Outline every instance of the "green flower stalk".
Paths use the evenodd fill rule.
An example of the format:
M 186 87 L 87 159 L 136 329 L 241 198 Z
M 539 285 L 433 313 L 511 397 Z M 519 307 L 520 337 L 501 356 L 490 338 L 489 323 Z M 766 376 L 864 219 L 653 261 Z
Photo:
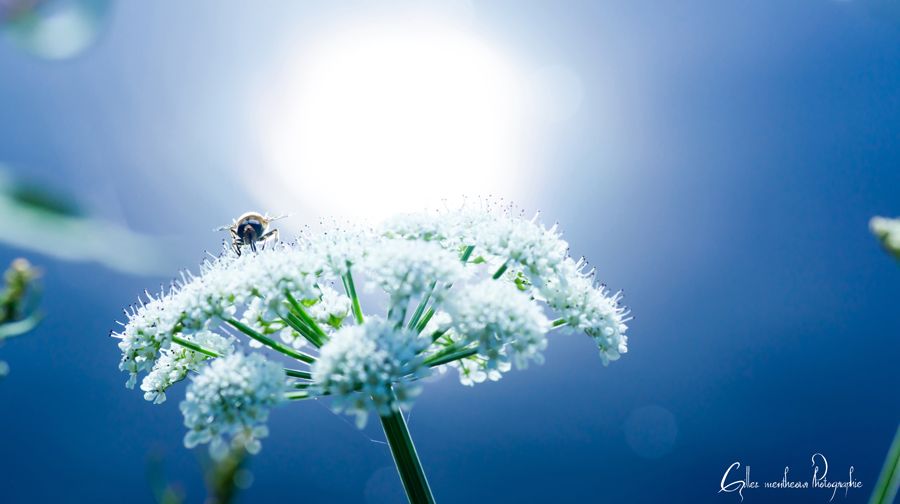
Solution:
M 238 254 L 230 249 L 203 264 L 199 276 L 184 273 L 180 282 L 130 308 L 122 330 L 115 333 L 122 355 L 119 368 L 129 374 L 127 385 L 132 388 L 140 377 L 146 400 L 163 403 L 168 386 L 192 376 L 182 408 L 187 429 L 186 446 L 209 442 L 214 452 L 235 444 L 255 453 L 268 432 L 265 422 L 272 407 L 290 401 L 326 398 L 335 411 L 354 415 L 361 428 L 373 412 L 379 417 L 410 502 L 435 502 L 403 415 L 422 391 L 422 379 L 436 371 L 455 367 L 464 386 L 497 379 L 512 369 L 540 363 L 551 333 L 564 328 L 585 333 L 595 341 L 604 365 L 626 353 L 628 312 L 619 304 L 621 296 L 596 283 L 584 260 L 574 260 L 556 227 L 546 228 L 537 221 L 501 211 L 465 209 L 397 216 L 375 229 L 355 228 L 305 234 L 294 244 L 277 244 Z M 385 313 L 365 313 L 359 292 L 385 296 Z
M 893 502 L 900 487 L 900 426 L 895 435 L 870 500 L 870 504 L 887 504 Z M 900 218 L 892 219 L 881 217 L 873 217 L 870 222 L 870 229 L 880 241 L 885 249 L 900 260 Z

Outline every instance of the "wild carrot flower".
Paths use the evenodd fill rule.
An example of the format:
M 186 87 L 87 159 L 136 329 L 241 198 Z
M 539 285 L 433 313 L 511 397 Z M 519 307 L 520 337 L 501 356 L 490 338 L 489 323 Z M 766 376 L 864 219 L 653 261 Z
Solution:
M 374 409 L 381 416 L 389 415 L 404 406 L 411 406 L 412 400 L 420 391 L 420 385 L 416 380 L 428 375 L 428 370 L 424 365 L 422 353 L 428 346 L 429 342 L 417 333 L 389 322 L 374 318 L 359 325 L 345 327 L 335 333 L 324 347 L 312 369 L 312 377 L 320 391 L 334 396 L 333 406 L 339 411 L 356 414 L 359 427 L 364 426 L 369 411 Z
M 226 437 L 230 437 L 253 453 L 259 450 L 259 439 L 267 436 L 268 431 L 265 425 L 270 408 L 283 400 L 285 390 L 284 375 L 281 366 L 268 360 L 260 354 L 245 355 L 237 353 L 215 360 L 194 377 L 187 390 L 186 397 L 180 406 L 188 432 L 185 437 L 185 446 L 191 447 L 201 443 L 214 443 L 214 447 L 225 442 Z
M 435 369 L 456 368 L 461 382 L 467 385 L 498 379 L 507 371 L 540 362 L 553 330 L 564 328 L 584 332 L 595 341 L 604 365 L 626 353 L 628 312 L 620 305 L 621 296 L 597 284 L 582 260 L 572 259 L 557 227 L 502 210 L 464 208 L 459 210 L 400 215 L 375 228 L 344 226 L 321 232 L 305 231 L 296 242 L 243 251 L 240 256 L 230 249 L 204 263 L 196 276 L 186 272 L 178 283 L 128 309 L 122 330 L 114 333 L 122 353 L 119 368 L 128 374 L 129 388 L 143 375 L 141 387 L 148 401 L 164 402 L 167 388 L 193 374 L 181 409 L 188 428 L 185 445 L 238 443 L 255 451 L 267 433 L 265 424 L 269 409 L 286 400 L 326 399 L 334 410 L 354 415 L 361 426 L 371 411 L 379 416 L 410 498 L 428 503 L 432 499 L 402 415 L 422 389 L 422 379 Z M 357 285 L 384 299 L 385 313 L 363 312 Z

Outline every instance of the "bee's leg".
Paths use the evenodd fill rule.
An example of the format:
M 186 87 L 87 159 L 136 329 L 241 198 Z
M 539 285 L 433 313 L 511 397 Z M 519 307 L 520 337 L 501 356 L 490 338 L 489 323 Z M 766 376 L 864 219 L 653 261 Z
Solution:
M 260 236 L 259 241 L 265 245 L 279 241 L 279 233 L 278 229 L 274 229 Z
M 233 249 L 237 256 L 241 256 L 241 251 L 240 247 L 241 243 L 241 239 L 233 228 L 230 231 L 232 236 L 232 240 L 231 244 Z

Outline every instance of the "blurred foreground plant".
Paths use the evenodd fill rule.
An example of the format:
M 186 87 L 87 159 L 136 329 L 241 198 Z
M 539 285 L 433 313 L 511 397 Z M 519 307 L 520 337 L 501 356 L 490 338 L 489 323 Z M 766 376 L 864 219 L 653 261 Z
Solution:
M 900 486 L 900 426 L 899 426 L 888 452 L 869 504 L 888 504 L 893 502 Z M 881 217 L 873 217 L 870 222 L 870 229 L 880 241 L 886 250 L 900 260 L 900 218 L 892 219 Z
M 38 295 L 36 283 L 39 273 L 27 260 L 20 258 L 14 260 L 4 275 L 5 286 L 0 295 L 0 344 L 10 338 L 24 334 L 32 330 L 39 321 L 40 317 L 36 310 Z M 8 364 L 0 359 L 0 379 L 9 372 Z
M 398 216 L 374 230 L 354 227 L 306 234 L 295 244 L 282 244 L 238 255 L 229 250 L 203 264 L 199 277 L 186 272 L 179 283 L 129 309 L 122 331 L 113 333 L 122 352 L 120 369 L 129 373 L 128 387 L 133 387 L 141 373 L 145 400 L 165 402 L 168 387 L 194 373 L 181 408 L 188 431 L 184 440 L 187 447 L 209 442 L 214 453 L 235 445 L 256 453 L 268 431 L 265 424 L 271 407 L 286 402 L 330 396 L 333 410 L 355 415 L 360 428 L 372 410 L 378 414 L 410 502 L 434 502 L 403 414 L 421 390 L 421 380 L 437 369 L 456 368 L 463 385 L 498 379 L 513 367 L 524 368 L 531 362 L 541 363 L 549 332 L 567 327 L 588 334 L 598 346 L 605 365 L 627 351 L 627 313 L 619 304 L 621 295 L 596 284 L 583 259 L 573 259 L 555 226 L 549 228 L 504 209 L 463 209 Z M 385 295 L 386 314 L 364 314 L 357 290 L 357 279 L 369 291 Z M 265 348 L 287 357 L 302 368 L 284 367 L 260 352 L 247 353 L 234 335 L 246 336 L 251 348 Z
M 893 219 L 882 217 L 875 217 L 870 220 L 870 229 L 875 236 L 879 239 L 885 249 L 900 260 L 900 218 Z
M 249 458 L 246 449 L 238 444 L 223 451 L 206 455 L 202 453 L 198 454 L 203 470 L 207 494 L 204 504 L 229 504 L 235 501 L 240 491 L 249 487 L 253 479 L 252 474 L 247 467 Z M 182 504 L 187 501 L 179 485 L 167 482 L 164 473 L 162 459 L 158 457 L 151 457 L 149 468 L 149 478 L 154 495 L 158 504 Z
M 136 274 L 159 274 L 169 269 L 171 251 L 175 242 L 170 238 L 140 234 L 120 225 L 86 214 L 68 194 L 51 190 L 45 182 L 29 183 L 18 179 L 0 163 L 0 220 L 17 223 L 0 235 L 0 243 L 70 261 L 95 261 L 118 271 Z

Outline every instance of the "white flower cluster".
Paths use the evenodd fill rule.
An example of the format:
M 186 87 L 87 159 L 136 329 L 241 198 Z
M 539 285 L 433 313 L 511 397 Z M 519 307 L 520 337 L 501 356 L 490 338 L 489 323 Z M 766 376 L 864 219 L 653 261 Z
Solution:
M 283 399 L 329 398 L 334 408 L 354 415 L 361 424 L 372 410 L 382 415 L 408 407 L 420 390 L 420 381 L 433 368 L 456 367 L 463 385 L 498 379 L 512 368 L 541 362 L 550 329 L 561 327 L 582 331 L 595 340 L 605 365 L 626 353 L 628 312 L 620 306 L 620 295 L 594 283 L 593 272 L 584 272 L 584 262 L 573 260 L 559 232 L 508 210 L 466 209 L 395 217 L 376 230 L 347 226 L 325 232 L 305 232 L 297 242 L 272 246 L 238 256 L 228 248 L 222 256 L 206 262 L 197 276 L 185 274 L 177 285 L 127 311 L 128 320 L 117 336 L 122 354 L 119 369 L 129 374 L 128 386 L 133 388 L 139 375 L 146 373 L 140 386 L 146 400 L 162 403 L 170 386 L 196 372 L 181 408 L 189 431 L 184 442 L 189 446 L 210 442 L 220 446 L 227 437 L 255 450 L 266 433 L 265 420 L 269 409 Z M 354 280 L 387 298 L 387 315 L 363 315 Z M 245 355 L 241 344 L 231 334 L 249 335 L 250 347 L 276 351 L 296 360 L 287 370 L 259 353 Z
M 129 388 L 134 385 L 138 373 L 152 369 L 162 350 L 170 347 L 173 334 L 190 334 L 210 329 L 213 323 L 234 317 L 239 308 L 249 303 L 254 317 L 275 317 L 284 303 L 284 292 L 289 291 L 300 299 L 317 299 L 320 295 L 316 274 L 320 264 L 314 257 L 290 247 L 274 247 L 257 253 L 238 256 L 227 254 L 203 264 L 200 276 L 185 275 L 182 283 L 154 298 L 148 294 L 149 302 L 127 312 L 128 320 L 121 332 L 112 335 L 120 339 L 119 347 L 122 352 L 120 369 L 130 373 Z
M 514 282 L 520 290 L 531 292 L 534 297 L 546 300 L 548 306 L 558 312 L 567 327 L 583 331 L 593 338 L 597 344 L 604 364 L 617 359 L 627 351 L 627 332 L 628 312 L 620 305 L 621 293 L 612 294 L 604 287 L 593 282 L 593 272 L 583 272 L 584 262 L 573 260 L 568 253 L 568 243 L 561 238 L 556 226 L 546 228 L 538 222 L 537 216 L 529 220 L 505 211 L 463 209 L 436 213 L 425 212 L 400 216 L 386 222 L 381 229 L 383 235 L 410 240 L 431 240 L 453 250 L 469 245 L 473 246 L 478 260 L 493 267 L 500 266 L 508 271 L 502 278 Z M 484 354 L 460 361 L 461 381 L 471 382 L 469 375 L 462 375 L 465 366 L 472 371 L 491 361 Z M 475 295 L 468 290 L 459 296 Z M 488 373 L 487 377 L 497 377 L 496 373 Z M 450 336 L 458 340 L 459 336 Z
M 378 244 L 372 243 L 375 238 L 371 230 L 359 226 L 347 225 L 338 226 L 336 223 L 330 231 L 310 232 L 304 234 L 299 241 L 301 247 L 310 256 L 318 259 L 321 268 L 331 275 L 339 277 L 348 273 L 353 265 L 358 264 L 369 251 Z
M 583 331 L 594 339 L 598 346 L 603 364 L 619 359 L 621 355 L 627 352 L 627 332 L 628 311 L 620 305 L 621 293 L 610 294 L 606 287 L 594 285 L 593 272 L 585 273 L 581 272 L 583 261 L 576 262 L 568 259 L 562 269 L 567 273 L 558 279 L 552 281 L 541 291 L 546 297 L 549 306 L 557 310 L 568 327 Z
M 451 320 L 452 330 L 458 335 L 464 335 L 467 340 L 477 342 L 479 355 L 484 361 L 486 370 L 497 370 L 511 358 L 518 368 L 525 368 L 529 360 L 542 361 L 541 353 L 547 346 L 546 334 L 550 327 L 550 323 L 539 306 L 525 293 L 512 284 L 488 279 L 457 292 L 449 300 L 446 308 Z
M 376 249 L 370 251 L 363 264 L 370 282 L 387 292 L 395 303 L 403 302 L 416 295 L 426 292 L 435 281 L 440 281 L 436 294 L 441 293 L 443 285 L 461 280 L 465 277 L 466 271 L 458 255 L 450 252 L 436 244 L 422 241 L 394 240 L 382 240 Z
M 355 414 L 360 428 L 365 424 L 369 410 L 373 407 L 381 416 L 411 404 L 411 400 L 420 392 L 420 386 L 414 381 L 427 375 L 429 369 L 423 365 L 422 353 L 428 345 L 428 341 L 414 332 L 397 327 L 392 323 L 378 319 L 370 319 L 362 325 L 346 327 L 336 332 L 322 349 L 319 358 L 313 367 L 313 379 L 322 393 L 334 396 L 333 406 L 335 410 Z
M 282 401 L 285 388 L 284 373 L 280 365 L 269 361 L 260 354 L 245 355 L 240 352 L 215 360 L 194 377 L 180 406 L 188 432 L 184 438 L 185 445 L 189 448 L 201 443 L 213 443 L 214 450 L 228 438 L 243 445 L 253 454 L 260 449 L 259 439 L 267 436 L 268 431 L 265 425 L 271 407 Z
M 145 376 L 140 387 L 145 393 L 144 398 L 157 404 L 166 401 L 165 391 L 172 385 L 184 379 L 190 371 L 196 371 L 210 356 L 178 345 L 174 345 L 169 348 L 161 349 L 161 354 L 150 373 Z M 232 340 L 210 331 L 200 331 L 190 336 L 189 341 L 220 355 L 227 355 L 233 352 Z

